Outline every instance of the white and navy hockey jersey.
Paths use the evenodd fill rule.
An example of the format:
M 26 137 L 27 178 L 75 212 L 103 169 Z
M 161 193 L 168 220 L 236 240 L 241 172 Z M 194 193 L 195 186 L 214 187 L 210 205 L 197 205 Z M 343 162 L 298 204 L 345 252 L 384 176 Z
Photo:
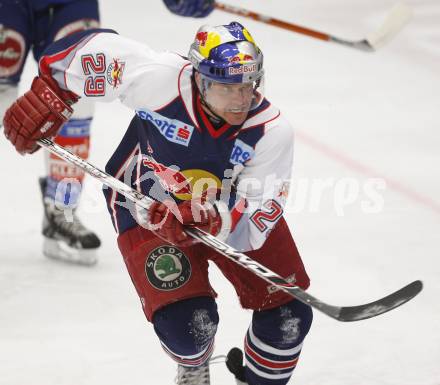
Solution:
M 214 128 L 201 106 L 200 97 L 193 79 L 193 69 L 190 62 L 177 54 L 166 52 L 156 52 L 144 45 L 120 36 L 111 30 L 91 30 L 70 36 L 53 44 L 40 61 L 40 72 L 53 77 L 63 89 L 68 89 L 83 98 L 91 98 L 97 101 L 111 101 L 117 99 L 134 110 L 135 114 L 122 140 L 106 166 L 107 172 L 158 201 L 170 196 L 177 201 L 187 200 L 209 186 L 232 192 L 221 196 L 229 204 L 232 221 L 232 230 L 227 240 L 230 245 L 242 251 L 254 250 L 262 246 L 270 231 L 282 215 L 287 195 L 293 156 L 293 131 L 291 126 L 275 107 L 266 98 L 258 108 L 250 112 L 245 122 L 240 126 L 225 124 L 219 128 Z M 133 205 L 113 190 L 106 189 L 105 193 L 113 223 L 117 232 L 121 233 L 137 225 L 136 211 Z

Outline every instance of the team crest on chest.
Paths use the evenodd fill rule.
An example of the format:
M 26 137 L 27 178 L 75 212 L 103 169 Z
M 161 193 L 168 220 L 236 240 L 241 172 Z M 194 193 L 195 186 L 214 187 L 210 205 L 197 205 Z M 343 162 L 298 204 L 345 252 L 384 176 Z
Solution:
M 168 192 L 172 193 L 176 197 L 181 200 L 188 200 L 199 197 L 206 196 L 207 191 L 216 191 L 222 187 L 222 183 L 218 177 L 206 170 L 198 169 L 179 170 L 178 166 L 171 166 L 169 167 L 155 160 L 150 156 L 144 155 L 142 162 L 144 166 L 152 170 L 159 180 L 160 185 Z
M 151 285 L 155 287 L 156 289 L 164 291 L 170 291 L 180 288 L 188 282 L 191 276 L 191 265 L 187 257 L 179 248 L 168 245 L 162 245 L 150 252 L 145 263 L 145 270 L 147 278 Z

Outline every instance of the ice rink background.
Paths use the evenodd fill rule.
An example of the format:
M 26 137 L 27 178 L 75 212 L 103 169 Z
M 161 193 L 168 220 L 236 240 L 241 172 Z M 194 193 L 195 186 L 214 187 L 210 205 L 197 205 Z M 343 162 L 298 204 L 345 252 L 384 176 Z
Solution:
M 376 299 L 415 279 L 423 279 L 426 288 L 415 300 L 386 315 L 359 323 L 342 324 L 315 312 L 315 319 L 291 385 L 440 385 L 440 255 L 439 251 L 440 221 L 440 2 L 433 0 L 408 0 L 415 12 L 412 21 L 389 44 L 376 53 L 359 52 L 216 11 L 206 20 L 186 19 L 171 15 L 159 0 L 139 1 L 101 0 L 102 24 L 158 49 L 166 49 L 185 54 L 198 26 L 203 23 L 222 24 L 237 19 L 246 25 L 265 54 L 267 94 L 296 127 L 293 197 L 288 208 L 287 219 L 312 280 L 311 293 L 332 304 L 356 304 Z M 0 283 L 0 385 L 171 385 L 176 372 L 174 363 L 162 352 L 151 326 L 147 325 L 116 245 L 115 236 L 98 184 L 89 178 L 81 208 L 83 221 L 98 232 L 103 241 L 99 264 L 92 269 L 52 262 L 42 257 L 40 229 L 42 214 L 37 178 L 44 171 L 42 151 L 33 156 L 19 157 L 2 137 L 0 141 L 1 160 Z M 394 0 L 301 0 L 241 1 L 231 3 L 353 40 L 361 39 L 380 25 Z M 217 336 L 215 354 L 225 354 L 231 346 L 241 346 L 252 313 L 240 309 L 232 288 L 215 268 L 211 269 L 212 282 L 217 292 L 221 322 Z M 93 129 L 91 161 L 102 168 L 125 131 L 133 113 L 118 103 L 97 105 Z M 384 205 L 376 212 L 365 212 L 371 200 L 366 186 L 378 177 L 385 188 L 378 190 Z M 212 385 L 233 384 L 233 379 L 222 364 L 212 367 Z M 23 78 L 23 93 L 37 68 L 29 59 Z

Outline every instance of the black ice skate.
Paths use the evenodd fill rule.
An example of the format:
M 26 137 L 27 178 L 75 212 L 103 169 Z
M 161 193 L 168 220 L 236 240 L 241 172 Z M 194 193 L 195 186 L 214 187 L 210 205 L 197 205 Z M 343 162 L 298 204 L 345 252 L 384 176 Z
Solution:
M 235 377 L 237 385 L 247 385 L 245 377 L 245 368 L 243 365 L 243 352 L 239 348 L 235 347 L 228 352 L 226 359 L 226 365 L 229 370 Z
M 210 381 L 209 360 L 206 363 L 200 366 L 196 367 L 187 367 L 178 365 L 178 373 L 175 382 L 178 385 L 210 385 Z
M 101 243 L 97 235 L 85 227 L 80 221 L 76 215 L 74 210 L 69 210 L 67 217 L 64 210 L 57 208 L 52 200 L 44 199 L 44 193 L 46 185 L 46 178 L 40 178 L 39 181 L 41 190 L 43 194 L 44 216 L 42 233 L 44 237 L 43 251 L 44 255 L 50 258 L 72 263 L 91 266 L 97 263 L 97 251 Z

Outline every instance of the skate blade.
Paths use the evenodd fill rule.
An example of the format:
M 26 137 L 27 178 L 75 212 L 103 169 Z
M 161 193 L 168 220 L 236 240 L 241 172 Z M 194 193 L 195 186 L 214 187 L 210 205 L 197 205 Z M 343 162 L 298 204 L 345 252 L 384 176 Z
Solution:
M 97 249 L 79 249 L 73 248 L 61 241 L 45 238 L 43 246 L 43 254 L 47 257 L 54 260 L 61 261 L 67 263 L 80 265 L 87 266 L 94 266 L 98 262 L 97 255 Z

